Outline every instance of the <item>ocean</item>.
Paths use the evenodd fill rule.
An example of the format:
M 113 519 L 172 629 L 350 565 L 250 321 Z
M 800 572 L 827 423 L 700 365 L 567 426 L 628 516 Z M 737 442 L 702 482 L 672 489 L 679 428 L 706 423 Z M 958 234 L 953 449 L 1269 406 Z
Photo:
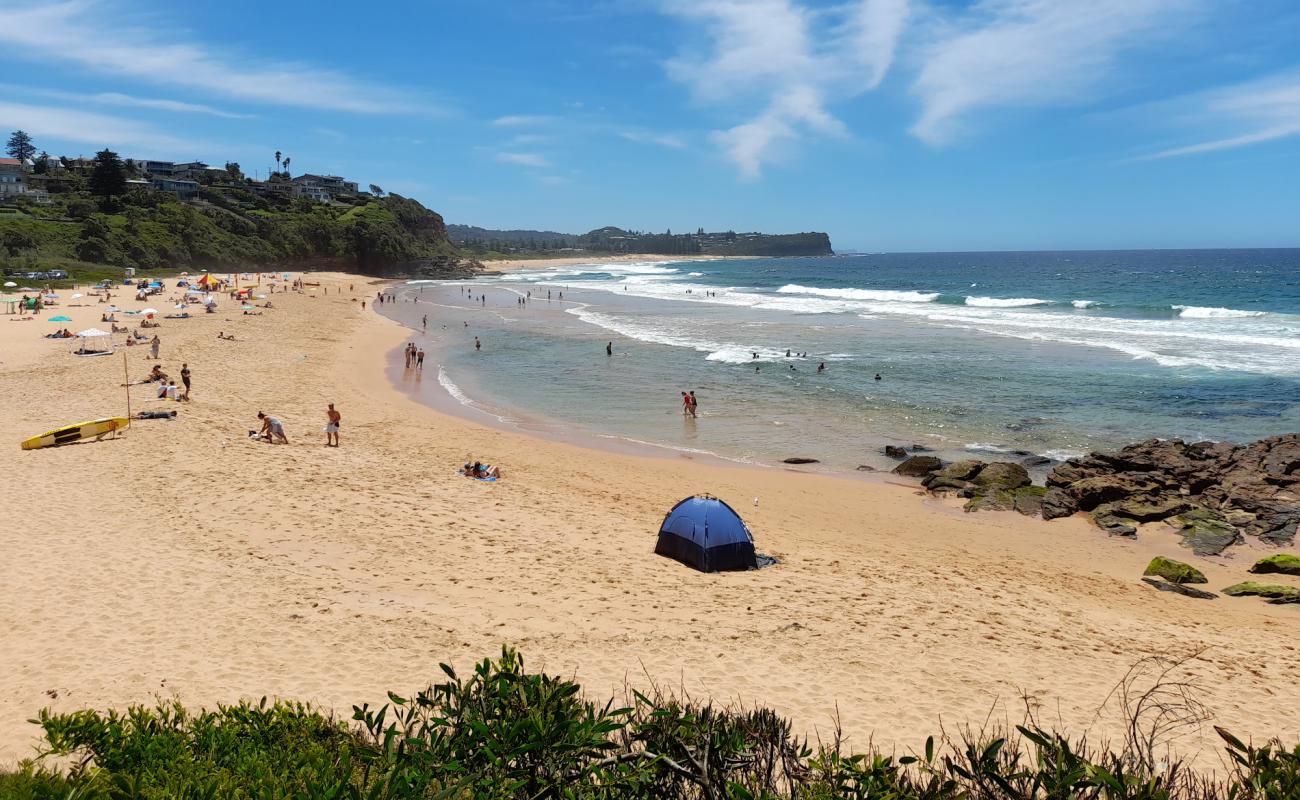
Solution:
M 580 432 L 584 436 L 765 464 L 791 457 L 815 458 L 828 470 L 889 467 L 884 445 L 921 446 L 945 456 L 1064 458 L 1152 437 L 1245 441 L 1300 428 L 1300 250 L 1238 250 L 870 254 L 809 258 L 603 263 L 528 270 L 464 281 L 412 282 L 397 288 L 401 301 L 380 308 L 417 331 L 412 337 L 428 351 L 424 375 L 411 377 L 396 367 L 394 379 L 432 402 L 452 399 L 468 413 L 544 433 Z M 697 392 L 699 418 L 682 417 L 680 392 Z

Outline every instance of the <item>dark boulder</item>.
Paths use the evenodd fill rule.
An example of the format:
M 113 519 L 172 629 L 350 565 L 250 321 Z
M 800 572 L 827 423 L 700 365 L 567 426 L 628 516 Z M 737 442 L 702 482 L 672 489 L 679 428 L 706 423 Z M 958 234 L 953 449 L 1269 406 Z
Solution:
M 818 459 L 801 457 L 791 457 L 783 460 L 783 463 L 792 465 L 813 464 L 820 463 Z
M 1111 535 L 1116 536 L 1132 537 L 1136 536 L 1137 531 L 1135 526 L 1131 525 L 1128 521 L 1109 514 L 1094 514 L 1093 519 L 1094 523 Z
M 943 463 L 939 458 L 932 456 L 912 456 L 895 467 L 892 471 L 895 474 L 911 477 L 922 477 L 942 467 Z
M 1274 604 L 1291 603 L 1300 603 L 1300 588 L 1290 586 L 1270 584 L 1261 584 L 1250 580 L 1227 587 L 1222 590 L 1223 594 L 1231 596 L 1257 596 L 1267 598 Z
M 1011 490 L 1030 485 L 1031 480 L 1026 469 L 1019 464 L 1008 462 L 994 462 L 979 470 L 973 479 L 976 484 L 985 489 L 1000 489 Z
M 1141 522 L 1149 522 L 1162 520 L 1188 510 L 1192 504 L 1182 497 L 1139 495 L 1113 504 L 1112 514 Z
M 1027 516 L 1040 516 L 1044 497 L 1047 491 L 1046 487 L 1032 486 L 1024 486 L 1012 491 L 1014 501 L 1013 506 L 1016 511 Z
M 950 463 L 932 473 L 933 477 L 968 481 L 976 477 L 985 466 L 985 462 L 975 459 L 967 459 Z
M 1288 554 L 1278 554 L 1258 560 L 1248 571 L 1255 574 L 1277 574 L 1300 575 L 1300 556 Z
M 1196 555 L 1205 556 L 1219 555 L 1228 547 L 1241 541 L 1241 535 L 1237 529 L 1222 519 L 1216 517 L 1214 512 L 1203 509 L 1194 509 L 1173 519 L 1171 523 L 1180 528 L 1184 546 L 1191 548 Z
M 964 480 L 939 476 L 935 473 L 931 473 L 922 480 L 922 485 L 930 491 L 937 493 L 956 492 L 960 494 L 967 493 L 973 493 L 976 488 L 974 484 Z
M 1198 599 L 1215 599 L 1218 597 L 1214 593 L 1190 587 L 1183 584 L 1174 583 L 1156 578 L 1145 578 L 1141 579 L 1146 583 L 1161 591 L 1171 592 Z
M 876 471 L 875 467 L 867 465 L 860 465 L 856 467 L 856 471 L 867 472 L 872 472 Z
M 893 445 L 886 445 L 883 449 L 883 453 L 888 457 L 898 459 L 906 459 L 909 454 L 905 448 Z
M 1021 459 L 1020 463 L 1024 466 L 1032 468 L 1046 466 L 1054 463 L 1052 459 L 1046 457 L 1035 455 L 1030 455 Z
M 1079 510 L 1077 503 L 1066 491 L 1058 487 L 1052 487 L 1047 489 L 1042 498 L 1041 505 L 1042 517 L 1047 520 L 1071 516 Z
M 1121 500 L 1136 494 L 1149 494 L 1157 492 L 1162 488 L 1157 482 L 1133 475 L 1121 474 L 1111 474 L 1087 478 L 1071 483 L 1066 490 L 1082 510 L 1089 511 L 1104 503 Z

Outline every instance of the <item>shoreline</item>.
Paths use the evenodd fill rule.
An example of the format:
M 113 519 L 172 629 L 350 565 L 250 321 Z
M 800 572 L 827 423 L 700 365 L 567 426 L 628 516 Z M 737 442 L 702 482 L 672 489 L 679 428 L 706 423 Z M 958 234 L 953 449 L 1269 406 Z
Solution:
M 335 708 L 435 681 L 437 661 L 463 666 L 512 643 L 539 669 L 580 677 L 595 697 L 650 679 L 677 682 L 695 695 L 770 706 L 810 735 L 839 717 L 852 742 L 915 747 L 941 723 L 1019 713 L 1007 699 L 1023 689 L 1053 709 L 1068 729 L 1114 735 L 1118 722 L 1096 709 L 1130 665 L 1143 656 L 1209 647 L 1188 669 L 1220 723 L 1242 736 L 1296 738 L 1286 695 L 1300 682 L 1293 610 L 1230 597 L 1202 604 L 1153 591 L 1137 579 L 1153 553 L 1194 561 L 1217 585 L 1243 574 L 1247 559 L 1191 559 L 1166 536 L 1113 541 L 1079 518 L 1042 523 L 1009 512 L 969 515 L 894 483 L 597 451 L 450 417 L 405 395 L 387 381 L 392 356 L 411 331 L 355 303 L 372 289 L 367 278 L 324 274 L 322 291 L 274 297 L 276 309 L 251 318 L 229 312 L 163 325 L 163 366 L 187 361 L 197 374 L 193 402 L 161 406 L 138 392 L 139 408 L 177 408 L 177 420 L 137 423 L 120 439 L 42 451 L 0 450 L 0 463 L 36 496 L 69 498 L 0 533 L 12 564 L 3 599 L 14 621 L 0 637 L 0 762 L 30 756 L 35 728 L 25 722 L 41 708 L 118 707 L 173 695 L 197 706 L 268 694 Z M 120 407 L 121 359 L 73 360 L 61 343 L 38 340 L 44 321 L 0 326 L 0 396 L 11 410 L 3 425 L 11 441 Z M 731 501 L 779 566 L 750 573 L 703 575 L 652 553 L 657 525 L 677 499 L 703 490 Z M 243 435 L 259 408 L 285 417 L 291 446 L 255 444 Z M 453 471 L 467 456 L 501 464 L 506 475 L 497 485 L 466 481 Z M 344 415 L 342 448 L 325 449 L 320 429 L 325 401 L 336 402 Z M 1179 745 L 1186 753 L 1215 749 L 1209 732 Z M 145 348 L 130 348 L 131 377 L 146 370 Z M 236 341 L 215 339 L 223 326 Z
M 519 271 L 532 268 L 541 269 L 564 266 L 645 262 L 668 263 L 696 261 L 740 260 L 768 258 L 764 256 L 726 256 L 702 254 L 668 255 L 646 254 L 615 254 L 606 256 L 578 256 L 534 259 L 506 259 L 481 262 L 486 267 L 485 274 Z

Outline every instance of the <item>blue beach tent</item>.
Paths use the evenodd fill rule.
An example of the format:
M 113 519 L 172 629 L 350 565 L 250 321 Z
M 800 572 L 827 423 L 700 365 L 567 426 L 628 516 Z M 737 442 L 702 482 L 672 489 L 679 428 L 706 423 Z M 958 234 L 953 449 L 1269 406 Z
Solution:
M 752 537 L 744 522 L 735 511 L 722 500 L 706 495 L 688 497 L 675 505 L 666 516 L 661 526 L 655 552 L 682 562 L 704 572 L 752 569 L 757 567 L 756 556 Z

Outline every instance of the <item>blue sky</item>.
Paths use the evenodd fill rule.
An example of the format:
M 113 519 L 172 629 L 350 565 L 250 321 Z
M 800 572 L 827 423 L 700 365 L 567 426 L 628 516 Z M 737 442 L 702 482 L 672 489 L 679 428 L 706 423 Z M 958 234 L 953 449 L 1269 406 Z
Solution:
M 291 156 L 293 172 L 335 173 L 417 198 L 452 222 L 573 232 L 609 224 L 648 230 L 827 230 L 838 249 L 921 250 L 1254 246 L 1300 246 L 1300 4 L 1292 0 L 842 0 L 570 0 L 337 3 L 249 0 L 186 4 L 120 0 L 0 1 L 0 129 L 24 128 L 52 155 L 88 155 L 106 145 L 132 157 L 236 162 L 265 176 L 277 149 Z

